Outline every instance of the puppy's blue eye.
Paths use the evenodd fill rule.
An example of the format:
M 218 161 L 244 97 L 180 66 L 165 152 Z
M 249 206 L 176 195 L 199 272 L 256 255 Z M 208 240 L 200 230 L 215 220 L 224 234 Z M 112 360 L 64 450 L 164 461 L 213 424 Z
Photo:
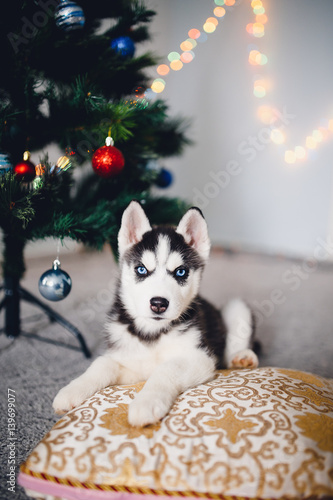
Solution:
M 184 278 L 187 274 L 187 270 L 185 268 L 181 267 L 182 268 L 178 268 L 175 272 L 175 276 L 180 278 Z
M 136 266 L 136 271 L 138 275 L 143 276 L 147 274 L 148 273 L 147 269 L 143 266 L 138 266 L 137 268 Z

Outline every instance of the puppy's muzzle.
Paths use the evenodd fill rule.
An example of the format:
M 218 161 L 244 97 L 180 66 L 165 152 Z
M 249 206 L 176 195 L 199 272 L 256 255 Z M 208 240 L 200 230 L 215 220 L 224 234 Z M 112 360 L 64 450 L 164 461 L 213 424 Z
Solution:
M 161 314 L 165 312 L 168 307 L 169 303 L 170 302 L 166 299 L 162 297 L 153 297 L 150 301 L 150 307 L 153 312 L 157 314 Z

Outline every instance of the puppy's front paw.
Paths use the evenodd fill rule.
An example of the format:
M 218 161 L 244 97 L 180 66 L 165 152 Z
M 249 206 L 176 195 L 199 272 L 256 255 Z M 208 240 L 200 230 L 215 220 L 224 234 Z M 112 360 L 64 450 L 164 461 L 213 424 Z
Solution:
M 76 407 L 84 401 L 87 397 L 85 392 L 81 386 L 72 382 L 60 390 L 54 399 L 53 404 L 53 408 L 56 413 L 61 415 L 65 413 Z
M 250 349 L 245 349 L 235 354 L 231 361 L 229 368 L 257 368 L 259 364 L 258 358 L 256 354 Z
M 130 425 L 139 427 L 144 426 L 149 424 L 153 424 L 157 422 L 167 414 L 169 409 L 169 405 L 159 397 L 156 397 L 156 395 L 150 395 L 148 394 L 143 397 L 139 394 L 129 406 L 128 416 L 128 420 Z

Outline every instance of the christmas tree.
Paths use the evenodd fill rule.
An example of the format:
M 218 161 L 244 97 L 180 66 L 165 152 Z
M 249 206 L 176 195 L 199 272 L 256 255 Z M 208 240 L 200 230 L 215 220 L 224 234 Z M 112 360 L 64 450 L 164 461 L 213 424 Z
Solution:
M 179 200 L 153 196 L 151 187 L 160 181 L 161 168 L 156 168 L 158 158 L 179 154 L 187 141 L 184 122 L 179 119 L 169 119 L 167 106 L 160 100 L 148 100 L 146 91 L 150 83 L 145 70 L 158 62 L 154 55 L 147 53 L 135 57 L 137 45 L 149 39 L 148 26 L 155 14 L 141 3 L 129 0 L 80 0 L 80 6 L 69 0 L 11 0 L 0 20 L 0 37 L 3 68 L 0 77 L 0 222 L 4 241 L 3 270 L 5 295 L 0 305 L 6 312 L 6 335 L 17 336 L 20 328 L 19 316 L 20 282 L 25 270 L 24 251 L 27 242 L 52 237 L 62 239 L 66 237 L 100 249 L 108 242 L 116 255 L 116 237 L 122 212 L 132 198 L 141 199 L 153 223 L 175 223 L 184 209 L 184 203 Z M 26 151 L 46 151 L 50 143 L 57 143 L 64 155 L 55 163 L 45 153 L 37 166 L 32 164 Z

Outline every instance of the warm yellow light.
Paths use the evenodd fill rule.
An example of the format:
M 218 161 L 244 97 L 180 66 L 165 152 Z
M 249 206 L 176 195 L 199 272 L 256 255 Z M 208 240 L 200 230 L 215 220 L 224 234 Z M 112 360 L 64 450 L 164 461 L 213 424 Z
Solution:
M 277 119 L 277 114 L 275 109 L 268 106 L 260 106 L 258 109 L 258 116 L 261 121 L 266 124 L 273 124 Z
M 331 119 L 329 120 L 328 131 L 329 129 L 332 133 L 333 131 L 333 119 Z
M 170 70 L 169 66 L 165 64 L 162 64 L 157 67 L 157 73 L 162 76 L 166 75 L 168 74 Z
M 257 14 L 256 17 L 256 21 L 257 23 L 266 24 L 268 20 L 268 19 L 266 14 Z
M 208 19 L 207 17 L 206 23 L 211 23 L 215 25 L 216 27 L 218 24 L 218 20 L 214 17 L 209 17 Z
M 183 41 L 180 45 L 180 49 L 183 51 L 188 51 L 193 49 L 192 45 L 190 41 L 190 39 Z
M 216 28 L 215 24 L 214 24 L 210 22 L 206 22 L 203 26 L 204 31 L 207 33 L 213 33 L 216 29 Z
M 294 152 L 294 151 L 289 150 L 285 152 L 285 161 L 290 164 L 292 164 L 296 162 L 296 156 Z
M 224 16 L 226 13 L 225 9 L 222 7 L 216 7 L 214 10 L 214 15 L 217 17 L 224 17 Z
M 181 60 L 173 60 L 170 64 L 171 69 L 175 71 L 179 71 L 183 66 L 183 62 L 182 64 Z
M 257 59 L 256 59 L 259 54 L 260 56 L 260 52 L 257 50 L 251 50 L 249 54 L 249 63 L 253 65 L 257 65 L 258 64 Z
M 252 8 L 261 7 L 262 5 L 262 1 L 260 0 L 252 0 L 251 5 Z
M 163 83 L 164 82 L 160 79 L 155 79 L 157 80 L 154 80 L 151 86 L 152 91 L 155 93 L 159 93 L 163 92 L 163 91 L 165 87 L 165 82 Z
M 260 37 L 264 35 L 264 25 L 261 23 L 254 23 L 253 26 L 253 35 L 257 37 Z
M 311 136 L 308 136 L 306 139 L 306 147 L 309 149 L 316 149 L 317 145 L 317 141 Z
M 279 129 L 273 129 L 271 132 L 270 137 L 272 141 L 274 143 L 279 145 L 284 143 L 285 141 L 285 136 L 281 130 Z
M 181 50 L 185 52 L 185 51 L 189 51 L 193 49 L 197 46 L 197 42 L 193 39 L 191 38 L 186 39 L 188 40 L 183 41 L 180 45 Z

